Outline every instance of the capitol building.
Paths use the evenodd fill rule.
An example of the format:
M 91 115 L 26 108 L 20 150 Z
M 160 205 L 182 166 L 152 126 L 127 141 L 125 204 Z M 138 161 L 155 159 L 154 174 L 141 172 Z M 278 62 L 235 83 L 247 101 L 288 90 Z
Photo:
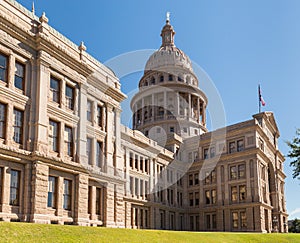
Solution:
M 0 5 L 0 221 L 29 222 L 47 224 L 65 224 L 142 229 L 155 229 L 201 231 L 283 232 L 287 232 L 287 216 L 284 185 L 286 176 L 283 171 L 284 157 L 278 147 L 279 130 L 272 112 L 263 112 L 250 116 L 249 120 L 208 132 L 206 112 L 209 100 L 202 90 L 189 58 L 183 51 L 176 47 L 174 41 L 175 31 L 168 18 L 161 31 L 162 43 L 158 50 L 152 54 L 145 65 L 145 70 L 138 84 L 139 90 L 131 100 L 132 120 L 132 129 L 121 124 L 121 103 L 126 97 L 121 88 L 120 81 L 113 71 L 88 54 L 83 43 L 76 45 L 50 26 L 46 14 L 38 17 L 13 0 L 1 0 Z

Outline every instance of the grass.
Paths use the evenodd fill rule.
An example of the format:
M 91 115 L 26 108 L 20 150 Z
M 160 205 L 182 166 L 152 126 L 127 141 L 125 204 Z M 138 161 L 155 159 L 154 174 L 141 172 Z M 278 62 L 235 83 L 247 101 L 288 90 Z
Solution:
M 200 232 L 187 232 L 171 231 L 149 230 L 114 229 L 108 228 L 84 227 L 74 226 L 47 225 L 23 223 L 10 223 L 0 222 L 0 242 L 82 242 L 131 242 L 152 242 L 196 242 L 213 243 L 217 242 L 228 243 L 237 243 L 241 242 L 250 243 L 269 243 L 300 242 L 300 234 L 266 234 L 248 233 Z

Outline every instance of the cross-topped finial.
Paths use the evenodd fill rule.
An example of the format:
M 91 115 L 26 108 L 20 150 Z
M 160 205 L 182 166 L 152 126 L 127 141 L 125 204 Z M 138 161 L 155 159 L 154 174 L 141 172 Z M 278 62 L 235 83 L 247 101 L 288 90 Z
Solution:
M 170 12 L 167 12 L 166 15 L 166 21 L 169 22 L 170 20 Z

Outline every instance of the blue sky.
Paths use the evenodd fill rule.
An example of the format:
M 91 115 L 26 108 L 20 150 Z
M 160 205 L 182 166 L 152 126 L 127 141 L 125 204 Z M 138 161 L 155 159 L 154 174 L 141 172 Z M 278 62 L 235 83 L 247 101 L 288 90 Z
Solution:
M 84 1 L 74 0 L 53 0 L 49 1 L 35 0 L 35 10 L 39 17 L 44 10 L 49 20 L 49 24 L 77 44 L 83 40 L 89 53 L 102 62 L 106 61 L 118 55 L 131 51 L 146 49 L 158 49 L 161 43 L 160 32 L 165 22 L 165 15 L 167 11 L 171 11 L 171 22 L 176 31 L 175 44 L 208 73 L 219 91 L 224 104 L 228 125 L 249 119 L 252 115 L 258 112 L 257 97 L 257 84 L 261 84 L 263 96 L 267 104 L 262 110 L 274 112 L 281 134 L 279 146 L 283 154 L 287 155 L 288 149 L 283 141 L 291 139 L 294 135 L 296 127 L 300 127 L 300 101 L 299 97 L 300 91 L 300 1 L 296 0 L 279 1 L 275 0 L 254 0 L 250 1 L 230 0 L 191 0 L 187 1 L 173 0 L 158 0 L 146 1 L 134 0 L 120 1 L 112 0 L 108 1 L 88 0 Z M 285 163 L 287 208 L 292 218 L 300 217 L 300 206 L 298 193 L 300 193 L 300 181 L 291 178 L 292 171 L 289 165 L 290 160 L 288 158 Z M 141 74 L 137 73 L 121 79 L 123 91 L 126 93 L 136 88 Z M 31 10 L 32 1 L 24 0 L 18 0 L 23 5 Z

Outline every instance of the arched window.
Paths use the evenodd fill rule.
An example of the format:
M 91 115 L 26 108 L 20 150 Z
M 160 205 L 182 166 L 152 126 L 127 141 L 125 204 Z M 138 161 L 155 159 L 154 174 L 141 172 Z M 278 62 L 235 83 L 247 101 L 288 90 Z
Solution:
M 173 75 L 169 74 L 168 79 L 169 81 L 173 81 Z
M 179 76 L 178 75 L 178 80 L 179 82 L 183 82 L 183 79 Z
M 155 84 L 155 79 L 156 78 L 152 77 L 151 82 L 152 85 Z
M 160 82 L 163 82 L 164 80 L 164 76 L 162 74 L 160 77 Z

